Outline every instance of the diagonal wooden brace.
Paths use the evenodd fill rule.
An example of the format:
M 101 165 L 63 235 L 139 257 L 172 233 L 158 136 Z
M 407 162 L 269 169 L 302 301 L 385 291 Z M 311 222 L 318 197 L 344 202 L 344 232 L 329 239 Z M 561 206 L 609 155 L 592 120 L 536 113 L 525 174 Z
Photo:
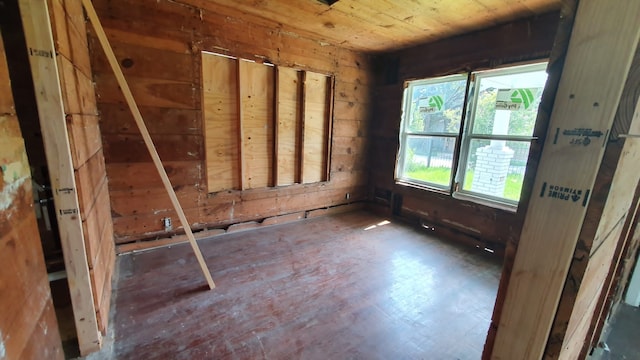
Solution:
M 108 40 L 95 10 L 90 0 L 82 0 L 82 3 L 92 24 L 101 45 L 107 57 L 109 63 L 115 75 L 117 82 L 123 93 L 137 125 L 141 133 L 147 148 L 152 158 L 154 164 L 160 176 L 186 234 L 190 244 L 195 254 L 202 271 L 206 279 L 210 289 L 214 289 L 215 285 L 185 215 L 172 186 L 155 147 L 136 103 L 126 80 Z

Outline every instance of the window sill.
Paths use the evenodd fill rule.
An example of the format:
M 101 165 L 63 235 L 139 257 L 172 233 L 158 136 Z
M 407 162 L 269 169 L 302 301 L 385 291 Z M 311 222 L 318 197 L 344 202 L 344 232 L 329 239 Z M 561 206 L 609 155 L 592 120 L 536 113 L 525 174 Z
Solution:
M 467 193 L 458 192 L 453 192 L 452 197 L 455 199 L 460 200 L 467 201 L 494 208 L 514 213 L 517 211 L 518 205 L 487 199 L 482 197 Z
M 410 187 L 422 190 L 424 190 L 437 193 L 444 195 L 450 196 L 451 194 L 450 190 L 435 187 L 424 184 L 414 182 L 402 179 L 396 179 L 396 184 L 401 186 Z
M 494 208 L 513 213 L 517 212 L 518 205 L 485 198 L 473 194 L 457 191 L 452 193 L 447 190 L 423 184 L 400 179 L 396 179 L 395 183 L 398 185 L 431 192 L 443 195 L 450 196 L 454 199 L 462 201 L 467 201 L 489 207 Z

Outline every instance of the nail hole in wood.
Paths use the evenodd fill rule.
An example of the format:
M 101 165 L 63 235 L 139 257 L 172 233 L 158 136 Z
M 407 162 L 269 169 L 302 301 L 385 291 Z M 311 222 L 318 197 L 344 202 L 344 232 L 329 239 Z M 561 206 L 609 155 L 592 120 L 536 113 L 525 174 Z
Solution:
M 121 63 L 124 68 L 131 68 L 134 64 L 133 60 L 129 58 L 126 58 L 122 60 Z

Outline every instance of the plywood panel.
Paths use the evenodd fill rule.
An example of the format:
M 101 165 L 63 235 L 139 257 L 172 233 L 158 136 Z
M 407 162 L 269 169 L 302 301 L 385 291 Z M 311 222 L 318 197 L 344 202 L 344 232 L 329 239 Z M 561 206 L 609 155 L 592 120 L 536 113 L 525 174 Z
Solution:
M 223 190 L 237 189 L 241 188 L 238 154 L 239 150 L 238 137 L 238 107 L 237 60 L 202 52 L 203 115 L 205 126 L 205 152 L 207 180 L 207 192 L 215 192 Z
M 203 112 L 201 50 L 261 61 L 266 59 L 277 65 L 335 75 L 335 79 L 344 83 L 342 107 L 335 112 L 342 119 L 362 122 L 360 128 L 368 128 L 366 91 L 359 85 L 373 83 L 369 56 L 281 31 L 277 23 L 270 19 L 251 16 L 222 5 L 209 3 L 191 7 L 165 1 L 146 0 L 119 2 L 94 0 L 110 40 L 119 45 L 120 62 L 130 55 L 135 64 L 126 71 L 150 131 L 175 187 L 196 189 L 199 193 L 198 203 L 187 209 L 190 222 L 198 227 L 213 227 L 238 221 L 238 216 L 231 211 L 231 204 L 270 198 L 272 203 L 281 201 L 282 206 L 272 207 L 250 206 L 248 211 L 242 210 L 242 221 L 250 221 L 289 212 L 287 206 L 302 210 L 348 202 L 344 193 L 351 192 L 351 200 L 355 196 L 349 184 L 364 185 L 368 179 L 358 170 L 363 168 L 364 140 L 348 146 L 353 153 L 340 155 L 338 166 L 328 183 L 277 187 L 264 187 L 228 194 L 225 190 L 207 195 L 206 142 L 207 131 Z M 143 148 L 132 118 L 127 112 L 115 82 L 103 80 L 113 75 L 104 66 L 103 54 L 99 49 L 91 53 L 97 88 L 100 95 L 98 99 L 110 190 L 115 191 L 157 189 L 160 185 L 160 180 Z M 175 215 L 164 207 L 156 214 L 144 212 L 145 197 L 137 197 L 129 202 L 142 202 L 115 216 L 118 243 L 153 236 L 168 236 L 158 218 Z M 145 49 L 154 49 L 153 54 L 185 64 L 187 56 L 192 59 L 193 76 L 189 79 L 186 69 L 167 69 L 166 64 L 158 68 L 162 79 L 155 79 L 152 69 L 137 67 L 154 59 L 143 54 Z M 305 199 L 293 202 L 286 199 L 292 188 L 300 192 L 329 189 L 336 190 L 335 197 L 313 200 Z M 250 152 L 244 154 L 265 154 L 265 158 L 275 158 L 275 121 L 273 116 L 271 150 Z M 276 175 L 276 164 L 272 161 L 265 169 Z M 90 34 L 89 41 L 96 46 L 95 35 Z M 253 172 L 257 167 L 248 166 L 248 170 Z M 270 110 L 275 113 L 273 102 Z M 210 211 L 216 216 L 207 216 Z
M 274 129 L 273 125 L 274 107 L 274 67 L 243 60 L 239 62 L 240 98 L 242 134 L 241 145 L 242 156 L 244 161 L 243 182 L 245 188 L 259 188 L 271 186 L 273 181 L 273 150 Z
M 300 140 L 301 120 L 301 103 L 300 105 L 302 85 L 300 71 L 290 68 L 279 67 L 277 70 L 277 84 L 276 95 L 277 99 L 276 108 L 277 129 L 276 140 L 276 186 L 288 185 L 299 182 L 300 158 L 301 144 Z
M 310 72 L 306 72 L 304 86 L 304 107 L 303 136 L 303 150 L 302 183 L 312 183 L 326 180 L 327 176 L 327 157 L 329 118 L 329 110 L 327 98 L 330 91 L 330 86 L 329 79 L 326 75 Z

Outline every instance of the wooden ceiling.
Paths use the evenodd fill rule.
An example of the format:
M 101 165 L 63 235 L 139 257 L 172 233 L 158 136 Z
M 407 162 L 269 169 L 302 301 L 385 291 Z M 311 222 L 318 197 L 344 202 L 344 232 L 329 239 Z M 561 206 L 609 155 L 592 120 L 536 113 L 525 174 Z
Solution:
M 318 0 L 205 0 L 198 3 L 214 3 L 246 13 L 275 21 L 296 30 L 299 34 L 311 37 L 320 41 L 360 51 L 377 52 L 393 50 L 436 40 L 559 9 L 561 0 L 340 0 L 329 6 Z

